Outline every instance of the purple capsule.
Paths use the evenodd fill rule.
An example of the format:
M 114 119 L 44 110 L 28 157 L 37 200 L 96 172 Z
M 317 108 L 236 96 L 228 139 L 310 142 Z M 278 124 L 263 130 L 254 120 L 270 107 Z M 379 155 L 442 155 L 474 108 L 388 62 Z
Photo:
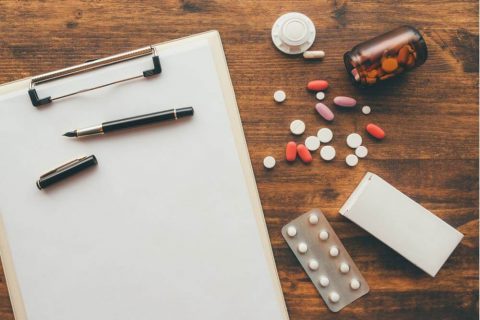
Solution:
M 326 120 L 328 121 L 332 121 L 334 119 L 334 115 L 333 113 L 325 104 L 321 103 L 317 103 L 315 107 L 315 108 L 320 115 Z

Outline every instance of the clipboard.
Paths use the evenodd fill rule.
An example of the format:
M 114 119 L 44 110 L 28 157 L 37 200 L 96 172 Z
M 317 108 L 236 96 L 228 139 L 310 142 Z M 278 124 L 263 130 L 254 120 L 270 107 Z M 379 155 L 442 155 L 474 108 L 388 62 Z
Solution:
M 209 32 L 148 47 L 0 86 L 0 144 L 10 156 L 0 160 L 0 168 L 4 183 L 0 187 L 0 252 L 16 320 L 137 319 L 289 319 L 281 289 L 232 85 L 218 31 Z M 178 106 L 189 103 L 195 105 L 195 115 L 190 121 L 140 129 L 79 142 L 60 136 L 64 129 L 131 114 L 169 108 L 173 102 Z M 43 170 L 64 159 L 72 158 L 74 153 L 94 153 L 98 158 L 98 168 L 43 191 L 37 190 L 34 181 Z M 28 134 L 21 130 L 27 125 L 37 134 Z

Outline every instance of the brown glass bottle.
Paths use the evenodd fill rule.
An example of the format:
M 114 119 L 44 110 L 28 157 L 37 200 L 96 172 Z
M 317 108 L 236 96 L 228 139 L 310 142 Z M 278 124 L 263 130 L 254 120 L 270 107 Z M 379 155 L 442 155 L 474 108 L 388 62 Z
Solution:
M 344 62 L 348 73 L 353 81 L 360 86 L 370 86 L 398 75 L 411 70 L 421 65 L 426 61 L 428 54 L 426 43 L 418 30 L 410 26 L 403 26 L 398 28 L 357 45 L 344 54 Z

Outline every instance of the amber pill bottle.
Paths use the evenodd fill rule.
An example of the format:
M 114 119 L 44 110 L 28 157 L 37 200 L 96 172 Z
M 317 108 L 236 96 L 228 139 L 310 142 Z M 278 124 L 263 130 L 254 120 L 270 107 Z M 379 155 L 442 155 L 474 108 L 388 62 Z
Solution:
M 403 26 L 359 44 L 344 54 L 344 61 L 347 71 L 354 83 L 364 87 L 371 86 L 416 68 L 421 65 L 426 61 L 428 54 L 427 46 L 422 36 L 418 30 L 410 26 Z

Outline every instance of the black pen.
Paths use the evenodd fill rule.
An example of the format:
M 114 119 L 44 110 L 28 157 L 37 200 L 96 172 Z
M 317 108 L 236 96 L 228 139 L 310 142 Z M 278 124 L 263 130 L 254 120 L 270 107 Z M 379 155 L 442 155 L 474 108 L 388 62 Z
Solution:
M 192 107 L 185 107 L 187 108 L 172 109 L 153 113 L 136 116 L 102 123 L 102 124 L 86 128 L 76 130 L 65 133 L 64 136 L 71 137 L 81 137 L 102 134 L 114 131 L 138 126 L 145 125 L 168 120 L 176 120 L 179 118 L 193 115 L 194 111 Z

